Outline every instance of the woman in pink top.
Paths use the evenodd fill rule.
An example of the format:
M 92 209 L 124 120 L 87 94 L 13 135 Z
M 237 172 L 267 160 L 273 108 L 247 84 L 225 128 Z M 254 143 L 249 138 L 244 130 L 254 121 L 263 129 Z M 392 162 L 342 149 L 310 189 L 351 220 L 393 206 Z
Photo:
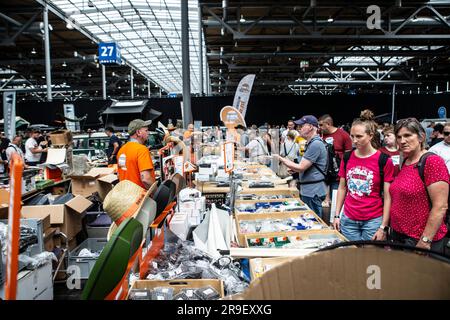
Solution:
M 381 169 L 379 161 L 381 154 L 374 146 L 374 139 L 377 128 L 376 124 L 373 120 L 373 113 L 367 109 L 361 113 L 361 117 L 353 122 L 350 135 L 356 150 L 352 151 L 345 167 L 345 160 L 341 162 L 339 174 L 340 181 L 338 189 L 336 208 L 336 215 L 333 222 L 334 228 L 340 231 L 349 241 L 368 240 L 386 240 L 386 234 L 389 221 L 390 200 L 389 189 L 390 184 L 393 180 L 394 165 L 389 157 Z M 384 174 L 384 182 L 382 186 L 381 171 L 382 169 Z M 339 214 L 344 205 L 342 216 Z
M 429 156 L 426 160 L 424 168 L 424 182 L 420 177 L 417 165 L 421 157 L 425 154 L 426 134 L 423 128 L 417 120 L 413 118 L 399 120 L 395 127 L 397 142 L 405 159 L 404 163 L 396 179 L 390 187 L 390 192 L 392 201 L 391 214 L 392 240 L 421 248 L 442 252 L 444 247 L 444 237 L 447 232 L 447 228 L 444 222 L 444 218 L 448 207 L 449 175 L 444 160 L 436 155 Z

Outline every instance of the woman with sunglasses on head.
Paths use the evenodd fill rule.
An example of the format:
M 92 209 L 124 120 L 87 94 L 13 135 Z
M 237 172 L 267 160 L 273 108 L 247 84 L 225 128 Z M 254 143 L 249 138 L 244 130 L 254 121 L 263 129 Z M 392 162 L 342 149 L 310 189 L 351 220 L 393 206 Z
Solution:
M 444 218 L 448 207 L 449 175 L 444 160 L 436 154 L 428 155 L 425 162 L 421 157 L 425 154 L 426 134 L 420 123 L 414 118 L 399 120 L 395 127 L 396 139 L 404 158 L 403 164 L 397 177 L 390 187 L 391 203 L 391 222 L 392 232 L 391 237 L 393 241 L 443 253 L 444 245 L 444 237 L 447 232 L 447 228 L 444 222 Z M 423 181 L 419 172 L 419 164 L 423 164 Z
M 354 121 L 350 130 L 350 134 L 355 150 L 344 154 L 338 175 L 340 179 L 336 204 L 336 214 L 333 224 L 334 228 L 340 231 L 349 241 L 370 240 L 386 240 L 390 206 L 389 187 L 394 178 L 394 168 L 391 158 L 377 150 L 378 142 L 376 141 L 377 125 L 373 120 L 373 113 L 369 110 L 364 110 L 359 118 Z M 342 207 L 344 207 L 342 215 L 340 215 Z

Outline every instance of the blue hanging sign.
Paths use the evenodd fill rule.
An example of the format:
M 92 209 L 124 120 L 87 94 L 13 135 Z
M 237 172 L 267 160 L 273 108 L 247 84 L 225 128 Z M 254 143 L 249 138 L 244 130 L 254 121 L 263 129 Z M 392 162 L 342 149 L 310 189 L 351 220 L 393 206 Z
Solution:
M 98 52 L 98 59 L 100 64 L 121 64 L 122 60 L 121 59 L 120 46 L 116 43 L 113 42 L 109 43 L 99 43 Z
M 438 114 L 439 118 L 444 119 L 447 117 L 447 112 L 446 107 L 443 106 L 439 107 L 438 112 Z

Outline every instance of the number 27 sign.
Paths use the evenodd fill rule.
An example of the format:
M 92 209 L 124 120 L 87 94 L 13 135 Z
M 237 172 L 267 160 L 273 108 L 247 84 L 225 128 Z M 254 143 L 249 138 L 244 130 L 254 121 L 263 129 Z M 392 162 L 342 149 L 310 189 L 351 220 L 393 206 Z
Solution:
M 114 42 L 110 42 L 112 43 L 99 43 L 98 52 L 98 57 L 99 63 L 104 64 L 119 64 L 121 63 L 121 59 L 120 48 L 118 44 Z

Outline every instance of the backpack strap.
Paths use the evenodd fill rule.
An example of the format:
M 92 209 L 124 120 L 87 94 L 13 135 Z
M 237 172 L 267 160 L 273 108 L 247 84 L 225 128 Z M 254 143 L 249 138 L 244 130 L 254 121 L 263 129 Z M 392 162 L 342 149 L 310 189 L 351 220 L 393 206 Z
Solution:
M 349 151 L 346 151 L 343 156 L 344 166 L 344 176 L 346 180 L 346 178 L 347 164 L 353 151 L 353 150 Z
M 379 169 L 380 179 L 380 196 L 383 197 L 384 189 L 384 168 L 386 164 L 389 157 L 388 155 L 382 152 L 381 152 L 380 156 L 378 160 Z
M 428 200 L 428 202 L 431 209 L 431 198 L 428 192 L 428 190 L 425 181 L 425 171 L 426 161 L 429 156 L 436 155 L 432 152 L 425 152 L 420 158 L 418 162 L 415 166 L 418 170 L 419 175 L 424 185 Z

